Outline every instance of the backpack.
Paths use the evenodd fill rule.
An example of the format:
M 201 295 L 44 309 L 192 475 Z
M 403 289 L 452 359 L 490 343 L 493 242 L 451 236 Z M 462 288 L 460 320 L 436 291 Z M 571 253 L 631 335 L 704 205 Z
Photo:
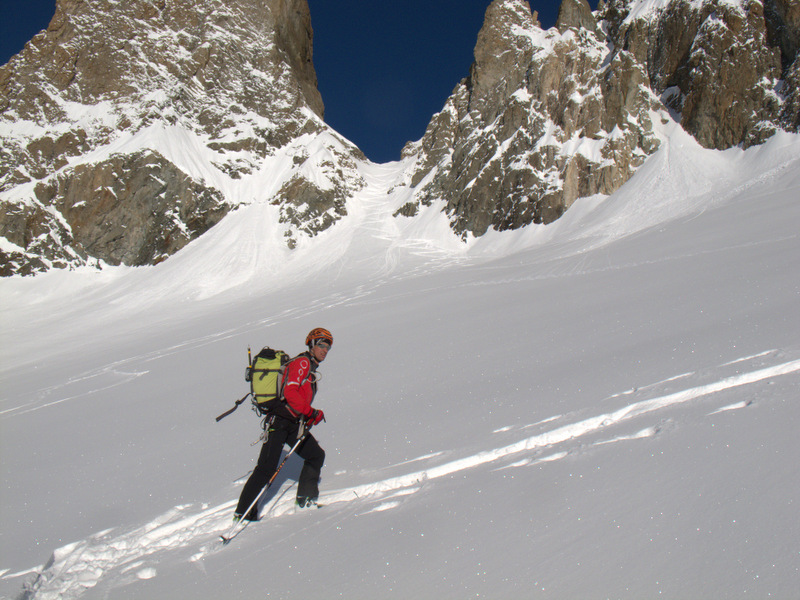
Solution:
M 283 378 L 285 366 L 291 359 L 289 355 L 281 350 L 275 350 L 265 346 L 256 356 L 254 360 L 250 360 L 245 372 L 245 380 L 250 382 L 251 391 L 235 403 L 234 407 L 216 418 L 217 422 L 232 413 L 243 402 L 250 396 L 254 409 L 261 415 L 265 415 L 277 408 L 282 399 L 283 385 Z
M 250 366 L 246 369 L 245 378 L 251 385 L 251 392 L 253 401 L 258 410 L 264 415 L 274 409 L 282 397 L 284 368 L 290 359 L 289 355 L 281 350 L 275 350 L 265 346 L 256 356 Z

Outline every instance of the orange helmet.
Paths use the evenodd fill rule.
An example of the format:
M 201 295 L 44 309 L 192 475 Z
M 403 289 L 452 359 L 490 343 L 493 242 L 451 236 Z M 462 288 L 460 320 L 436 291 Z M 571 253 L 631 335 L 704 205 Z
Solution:
M 314 328 L 307 336 L 306 341 L 306 345 L 310 347 L 314 346 L 319 341 L 324 341 L 332 346 L 333 342 L 333 338 L 331 333 L 327 329 L 321 328 Z

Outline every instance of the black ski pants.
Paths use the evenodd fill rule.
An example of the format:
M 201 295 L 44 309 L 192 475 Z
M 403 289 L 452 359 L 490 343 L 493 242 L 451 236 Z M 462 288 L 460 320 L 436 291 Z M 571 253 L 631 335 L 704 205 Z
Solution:
M 267 425 L 267 438 L 262 447 L 257 464 L 242 490 L 236 511 L 237 514 L 243 514 L 271 478 L 278 466 L 284 445 L 295 446 L 299 432 L 299 424 L 279 416 L 274 416 Z M 304 460 L 298 484 L 297 497 L 318 498 L 319 494 L 318 484 L 325 457 L 325 453 L 313 436 L 309 433 L 297 449 L 295 453 Z M 253 508 L 253 516 L 257 517 L 258 507 Z

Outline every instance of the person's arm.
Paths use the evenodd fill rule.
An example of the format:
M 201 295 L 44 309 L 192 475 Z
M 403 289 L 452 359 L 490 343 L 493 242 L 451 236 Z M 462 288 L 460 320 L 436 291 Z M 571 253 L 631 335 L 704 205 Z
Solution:
M 290 408 L 294 413 L 308 417 L 313 416 L 313 410 L 310 405 L 313 399 L 313 389 L 308 379 L 311 365 L 309 357 L 301 356 L 287 364 L 284 386 L 284 396 Z

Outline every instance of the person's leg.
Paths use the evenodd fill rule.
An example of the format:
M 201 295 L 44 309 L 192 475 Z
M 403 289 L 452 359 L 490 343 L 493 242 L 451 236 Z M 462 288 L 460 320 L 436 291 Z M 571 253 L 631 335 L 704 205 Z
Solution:
M 297 454 L 304 459 L 304 464 L 299 479 L 297 495 L 297 501 L 302 507 L 309 501 L 316 501 L 319 495 L 319 491 L 318 487 L 321 471 L 325 458 L 325 452 L 320 446 L 315 438 L 310 433 L 298 449 Z
M 254 506 L 252 510 L 245 516 L 244 513 L 259 494 L 276 470 L 288 432 L 283 429 L 275 429 L 270 426 L 267 439 L 263 445 L 256 466 L 242 490 L 235 514 L 242 516 L 247 519 L 254 520 L 258 518 L 258 506 Z

